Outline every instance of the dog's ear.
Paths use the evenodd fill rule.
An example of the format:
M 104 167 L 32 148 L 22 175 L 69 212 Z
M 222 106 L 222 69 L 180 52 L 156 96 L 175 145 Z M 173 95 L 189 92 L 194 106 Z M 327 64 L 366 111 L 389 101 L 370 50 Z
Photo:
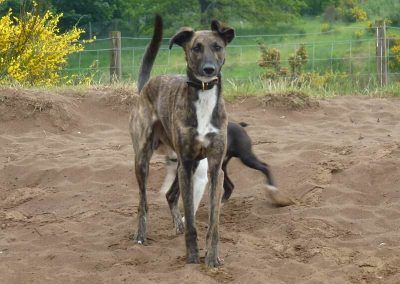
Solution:
M 190 41 L 190 40 L 194 34 L 194 30 L 192 28 L 186 27 L 182 27 L 170 40 L 169 45 L 169 49 L 171 49 L 174 43 L 182 47 L 184 47 L 185 44 Z
M 212 20 L 211 25 L 211 30 L 217 32 L 220 36 L 225 42 L 227 44 L 231 42 L 234 39 L 235 35 L 234 29 L 227 26 L 217 20 Z

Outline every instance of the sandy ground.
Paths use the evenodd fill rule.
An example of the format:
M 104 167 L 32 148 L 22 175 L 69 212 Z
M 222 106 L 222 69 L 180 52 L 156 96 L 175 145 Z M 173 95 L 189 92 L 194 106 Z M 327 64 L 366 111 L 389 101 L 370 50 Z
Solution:
M 155 156 L 152 161 L 148 193 L 149 199 L 148 246 L 133 244 L 131 238 L 135 231 L 138 191 L 133 172 L 133 154 L 127 127 L 129 109 L 136 99 L 121 90 L 90 90 L 84 97 L 79 92 L 54 95 L 17 90 L 0 90 L 0 283 L 182 283 L 400 283 L 400 100 L 389 98 L 343 97 L 321 101 L 319 107 L 293 111 L 287 109 L 266 107 L 256 98 L 241 99 L 227 105 L 231 120 L 249 122 L 248 132 L 253 140 L 256 154 L 271 165 L 279 186 L 299 201 L 297 205 L 281 208 L 273 207 L 265 194 L 264 179 L 258 172 L 246 168 L 237 161 L 230 163 L 229 171 L 236 187 L 231 199 L 224 207 L 220 222 L 220 253 L 225 262 L 223 268 L 210 270 L 201 265 L 185 265 L 184 237 L 175 235 L 167 204 L 158 192 L 165 173 L 162 156 Z M 204 248 L 207 219 L 207 203 L 204 197 L 197 216 L 200 248 Z

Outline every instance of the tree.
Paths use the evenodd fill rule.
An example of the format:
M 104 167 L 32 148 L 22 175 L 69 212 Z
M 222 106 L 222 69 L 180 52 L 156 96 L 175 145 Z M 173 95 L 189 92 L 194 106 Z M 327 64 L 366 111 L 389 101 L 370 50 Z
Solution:
M 236 21 L 245 21 L 250 22 L 256 25 L 272 26 L 281 21 L 291 21 L 300 15 L 301 8 L 306 4 L 303 0 L 188 0 L 184 2 L 175 0 L 164 0 L 159 1 L 155 4 L 148 5 L 145 3 L 154 1 L 144 0 L 146 1 L 137 1 L 146 6 L 147 15 L 151 16 L 156 12 L 161 14 L 166 22 L 165 26 L 170 27 L 177 28 L 184 25 L 190 25 L 196 28 L 208 28 L 209 23 L 213 18 L 217 18 L 223 21 L 229 22 Z
M 311 15 L 313 16 L 320 15 L 329 7 L 335 7 L 339 5 L 340 1 L 341 0 L 305 0 L 305 7 L 304 5 L 301 11 L 301 14 L 306 15 Z
M 87 28 L 89 23 L 93 24 L 93 30 L 97 26 L 98 31 L 103 33 L 110 29 L 128 30 L 132 34 L 146 34 L 151 33 L 154 12 L 163 15 L 166 29 L 166 34 L 170 34 L 180 27 L 189 25 L 195 28 L 209 28 L 210 21 L 215 18 L 228 22 L 242 22 L 249 23 L 254 26 L 273 27 L 279 22 L 289 22 L 299 16 L 301 11 L 309 0 L 188 0 L 184 1 L 178 0 L 83 0 L 75 1 L 67 0 L 37 0 L 37 2 L 45 2 L 50 4 L 54 12 L 64 14 L 59 26 L 64 30 L 76 25 Z M 22 0 L 6 0 L 7 3 L 18 3 Z

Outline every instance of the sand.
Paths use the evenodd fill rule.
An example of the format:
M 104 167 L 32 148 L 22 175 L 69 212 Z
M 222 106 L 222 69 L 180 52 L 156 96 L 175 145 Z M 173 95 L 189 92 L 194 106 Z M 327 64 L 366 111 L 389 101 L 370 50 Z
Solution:
M 392 98 L 341 97 L 319 101 L 319 106 L 292 109 L 285 107 L 267 106 L 268 99 L 243 98 L 227 104 L 230 120 L 250 123 L 247 130 L 253 141 L 256 154 L 270 164 L 279 186 L 298 201 L 297 205 L 279 208 L 273 206 L 266 195 L 263 176 L 234 160 L 229 166 L 230 175 L 236 187 L 220 218 L 220 254 L 225 262 L 221 269 L 206 269 L 204 265 L 185 265 L 184 236 L 176 236 L 167 204 L 158 192 L 165 174 L 163 157 L 155 155 L 152 161 L 148 192 L 149 205 L 148 246 L 136 245 L 131 239 L 136 229 L 136 214 L 138 202 L 138 190 L 133 171 L 133 153 L 127 127 L 129 112 L 137 97 L 124 90 L 102 88 L 85 92 L 65 91 L 58 93 L 4 89 L 0 92 L 0 283 L 177 283 L 370 283 L 400 283 L 400 100 Z M 197 223 L 201 253 L 203 257 L 207 219 L 207 203 L 204 197 L 198 212 Z

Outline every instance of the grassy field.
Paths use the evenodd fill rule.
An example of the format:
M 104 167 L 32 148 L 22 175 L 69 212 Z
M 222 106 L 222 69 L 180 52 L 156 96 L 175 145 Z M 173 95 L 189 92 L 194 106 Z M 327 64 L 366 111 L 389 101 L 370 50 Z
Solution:
M 258 44 L 263 43 L 270 47 L 278 48 L 281 52 L 281 61 L 283 66 L 288 67 L 287 59 L 301 44 L 305 45 L 308 55 L 308 61 L 304 71 L 322 74 L 329 73 L 333 74 L 335 84 L 350 92 L 364 88 L 369 89 L 375 87 L 375 36 L 374 31 L 368 30 L 366 23 L 357 23 L 351 24 L 337 23 L 330 26 L 325 26 L 319 18 L 304 18 L 297 23 L 292 30 L 285 28 L 281 35 L 262 35 L 260 30 L 237 30 L 237 37 L 227 49 L 226 65 L 223 70 L 223 77 L 233 90 L 246 87 L 250 93 L 252 88 L 251 84 L 258 88 L 265 83 L 258 80 L 265 70 L 257 65 L 260 55 Z M 92 43 L 87 44 L 84 52 L 72 55 L 69 59 L 66 73 L 72 74 L 93 75 L 95 83 L 103 83 L 109 81 L 109 39 L 98 39 Z M 131 38 L 127 35 L 122 35 L 122 56 L 123 80 L 132 81 L 136 80 L 141 58 L 145 47 L 149 40 Z M 171 50 L 167 48 L 168 40 L 164 40 L 153 70 L 153 74 L 174 73 L 185 73 L 185 65 L 183 53 L 180 47 L 176 46 Z M 332 89 L 338 86 L 332 85 Z

